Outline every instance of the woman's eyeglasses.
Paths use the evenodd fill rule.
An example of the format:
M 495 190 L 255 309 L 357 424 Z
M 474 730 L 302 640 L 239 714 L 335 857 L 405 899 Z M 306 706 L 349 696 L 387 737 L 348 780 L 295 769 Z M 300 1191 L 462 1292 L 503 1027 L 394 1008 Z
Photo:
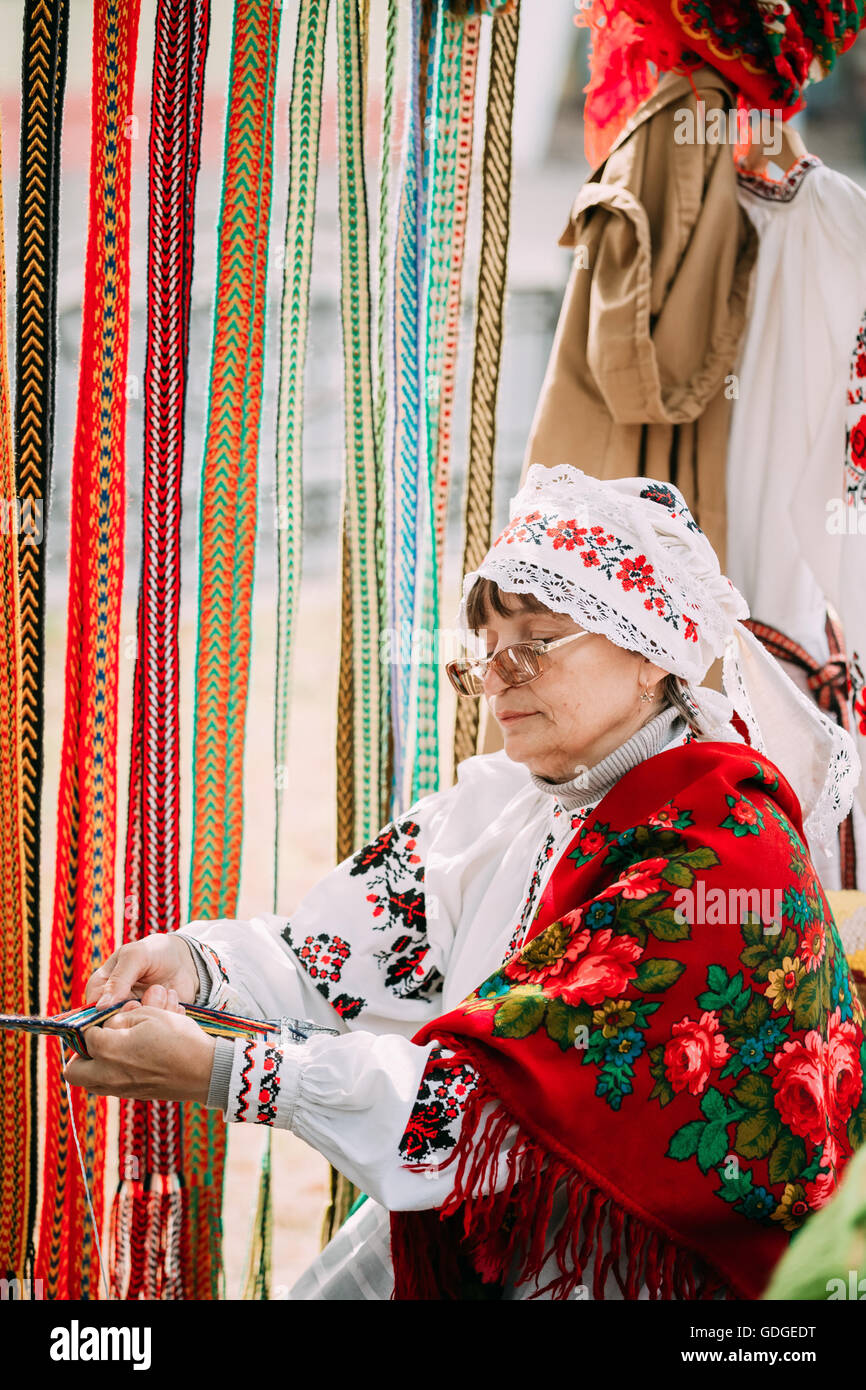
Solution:
M 590 635 L 586 630 L 557 639 L 538 639 L 509 646 L 486 658 L 463 658 L 446 663 L 445 670 L 459 697 L 476 698 L 483 693 L 483 686 L 488 670 L 492 668 L 503 682 L 509 686 L 522 685 L 535 679 L 543 673 L 542 656 L 553 649 L 584 636 Z

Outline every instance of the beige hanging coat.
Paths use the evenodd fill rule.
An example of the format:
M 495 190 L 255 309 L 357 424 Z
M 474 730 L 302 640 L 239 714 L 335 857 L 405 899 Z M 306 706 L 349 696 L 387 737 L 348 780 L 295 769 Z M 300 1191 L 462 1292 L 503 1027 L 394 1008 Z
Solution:
M 712 68 L 703 66 L 692 75 L 698 99 L 686 75 L 665 74 L 654 94 L 633 115 L 606 158 L 580 189 L 558 244 L 574 247 L 573 263 L 526 450 L 521 483 L 531 462 L 553 467 L 568 462 L 599 478 L 640 476 L 676 484 L 717 553 L 724 572 L 726 531 L 726 448 L 752 270 L 758 249 L 757 234 L 738 204 L 732 144 L 700 140 L 718 129 L 717 108 L 726 114 L 736 103 L 735 88 Z M 495 720 L 487 719 L 482 751 L 494 751 L 503 745 Z M 719 685 L 716 669 L 707 682 Z

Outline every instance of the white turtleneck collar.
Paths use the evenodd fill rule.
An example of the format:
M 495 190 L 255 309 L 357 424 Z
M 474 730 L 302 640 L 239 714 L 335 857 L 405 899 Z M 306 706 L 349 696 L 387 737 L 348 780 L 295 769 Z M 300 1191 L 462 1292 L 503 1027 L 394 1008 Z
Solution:
M 586 771 L 564 782 L 550 781 L 534 773 L 530 773 L 531 781 L 537 789 L 555 797 L 568 811 L 596 802 L 612 788 L 625 772 L 660 751 L 663 746 L 685 730 L 686 722 L 675 706 L 667 706 L 626 741 Z

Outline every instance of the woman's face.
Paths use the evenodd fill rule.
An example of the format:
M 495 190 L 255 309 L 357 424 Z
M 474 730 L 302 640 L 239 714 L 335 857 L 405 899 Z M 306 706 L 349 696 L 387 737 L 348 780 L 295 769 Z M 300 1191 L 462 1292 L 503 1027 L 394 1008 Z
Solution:
M 525 763 L 531 771 L 551 781 L 565 781 L 604 758 L 664 707 L 660 686 L 666 672 L 641 655 L 618 647 L 601 634 L 589 633 L 585 637 L 542 655 L 542 675 L 520 686 L 508 687 L 494 670 L 488 669 L 484 684 L 484 696 L 501 729 L 506 753 L 515 761 Z M 568 616 L 547 610 L 540 614 L 521 609 L 519 594 L 502 594 L 510 616 L 488 613 L 488 626 L 479 632 L 486 641 L 486 655 L 523 640 L 557 638 L 584 630 Z M 654 692 L 654 704 L 640 701 L 644 690 Z

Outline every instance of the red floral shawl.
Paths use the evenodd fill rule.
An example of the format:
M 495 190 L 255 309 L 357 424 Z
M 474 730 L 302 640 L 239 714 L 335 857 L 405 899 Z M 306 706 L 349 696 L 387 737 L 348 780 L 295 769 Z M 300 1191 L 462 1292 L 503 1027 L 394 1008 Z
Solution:
M 391 1214 L 396 1298 L 458 1298 L 460 1262 L 468 1259 L 485 1281 L 537 1275 L 554 1245 L 562 1274 L 547 1288 L 552 1297 L 565 1297 L 590 1276 L 598 1298 L 611 1269 L 627 1299 L 647 1283 L 652 1297 L 759 1296 L 794 1230 L 831 1196 L 852 1150 L 866 1137 L 863 1014 L 828 904 L 804 846 L 800 805 L 776 766 L 746 745 L 698 741 L 661 753 L 623 775 L 560 856 L 522 949 L 451 1012 L 423 1026 L 414 1041 L 438 1040 L 476 1068 L 482 1082 L 470 1098 L 456 1151 L 454 1191 L 440 1211 Z M 502 1140 L 514 1123 L 519 1129 L 503 1191 L 487 1194 Z M 554 1241 L 546 1232 L 554 1190 L 565 1183 L 569 1214 Z

